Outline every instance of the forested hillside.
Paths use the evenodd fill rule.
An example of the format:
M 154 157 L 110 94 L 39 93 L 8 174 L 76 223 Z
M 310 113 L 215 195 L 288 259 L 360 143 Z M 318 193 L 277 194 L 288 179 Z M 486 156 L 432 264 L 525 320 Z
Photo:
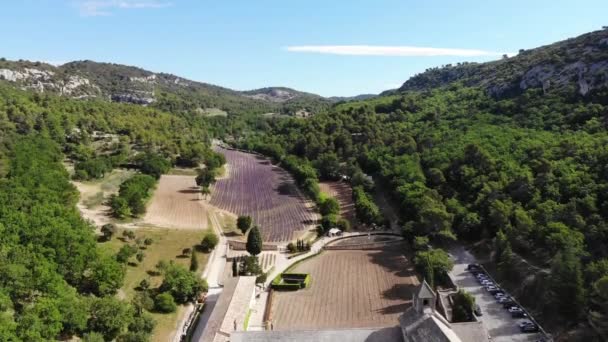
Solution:
M 271 122 L 269 130 L 241 141 L 242 146 L 262 151 L 281 161 L 292 155 L 316 168 L 318 177 L 326 179 L 338 174 L 348 175 L 353 185 L 365 185 L 361 172 L 374 176 L 376 186 L 389 193 L 398 206 L 403 234 L 411 240 L 418 236 L 425 236 L 441 246 L 456 238 L 465 241 L 495 240 L 496 259 L 503 273 L 522 284 L 529 274 L 512 273 L 515 263 L 513 251 L 552 271 L 548 277 L 528 283 L 522 298 L 525 304 L 539 314 L 550 328 L 560 330 L 585 320 L 587 316 L 600 321 L 605 313 L 605 287 L 597 286 L 608 279 L 608 109 L 607 103 L 565 92 L 543 93 L 542 89 L 530 89 L 515 98 L 495 99 L 482 89 L 455 85 L 424 92 L 412 92 L 355 103 L 339 105 L 330 112 L 305 121 L 292 119 Z M 382 217 L 376 216 L 376 224 L 382 224 Z

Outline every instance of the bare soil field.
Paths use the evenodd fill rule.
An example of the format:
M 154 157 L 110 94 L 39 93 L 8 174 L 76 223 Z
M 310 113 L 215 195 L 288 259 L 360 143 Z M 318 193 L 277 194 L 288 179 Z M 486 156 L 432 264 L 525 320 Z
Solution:
M 194 176 L 176 175 L 162 175 L 160 180 L 145 214 L 142 224 L 170 228 L 195 229 L 206 229 L 208 226 L 207 211 L 205 206 L 200 199 L 200 190 L 196 184 Z
M 351 225 L 355 223 L 356 214 L 354 204 L 352 198 L 352 189 L 348 183 L 344 182 L 330 181 L 320 182 L 319 184 L 320 190 L 328 195 L 337 199 L 340 205 L 340 215 L 351 222 Z
M 93 181 L 79 182 L 74 181 L 73 183 L 80 193 L 80 198 L 77 206 L 83 217 L 92 222 L 98 227 L 114 221 L 110 216 L 110 208 L 104 203 L 112 194 L 117 193 L 120 185 L 123 181 L 131 177 L 135 171 L 120 169 L 116 169 L 102 179 Z
M 319 215 L 314 211 L 314 206 L 301 194 L 289 173 L 279 167 L 273 165 L 266 159 L 257 155 L 217 147 L 216 151 L 224 154 L 227 161 L 227 167 L 224 176 L 218 179 L 212 189 L 210 204 L 216 207 L 238 215 L 250 215 L 254 223 L 259 226 L 264 242 L 284 242 L 297 238 L 308 229 L 313 227 Z
M 312 280 L 309 288 L 293 292 L 275 292 L 271 314 L 274 330 L 294 330 L 336 328 L 353 328 L 394 326 L 398 321 L 398 316 L 410 306 L 412 295 L 419 283 L 412 264 L 406 260 L 401 251 L 403 246 L 397 245 L 378 250 L 325 251 L 318 256 L 302 262 L 289 272 L 310 273 Z

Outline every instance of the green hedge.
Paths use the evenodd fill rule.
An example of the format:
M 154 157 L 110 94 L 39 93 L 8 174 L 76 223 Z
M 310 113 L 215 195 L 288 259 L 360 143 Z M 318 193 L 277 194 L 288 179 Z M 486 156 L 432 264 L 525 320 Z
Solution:
M 272 282 L 272 288 L 276 290 L 295 291 L 303 288 L 307 288 L 310 284 L 311 278 L 309 274 L 301 273 L 283 273 L 274 278 Z

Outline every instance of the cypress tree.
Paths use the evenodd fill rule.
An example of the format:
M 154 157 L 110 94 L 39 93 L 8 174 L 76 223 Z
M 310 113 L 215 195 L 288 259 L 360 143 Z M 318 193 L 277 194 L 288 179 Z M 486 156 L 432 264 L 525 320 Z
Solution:
M 256 256 L 260 254 L 262 250 L 262 240 L 261 235 L 257 226 L 254 226 L 250 231 L 247 239 L 246 248 L 246 249 L 250 255 Z
M 196 252 L 194 251 L 193 250 L 191 254 L 190 267 L 190 271 L 195 272 L 198 270 L 198 260 L 196 256 Z

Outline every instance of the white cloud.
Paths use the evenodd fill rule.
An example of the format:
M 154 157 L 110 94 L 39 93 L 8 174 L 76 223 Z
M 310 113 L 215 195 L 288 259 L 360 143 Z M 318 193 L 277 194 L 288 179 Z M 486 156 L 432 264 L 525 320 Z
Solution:
M 79 10 L 81 15 L 86 16 L 107 16 L 112 14 L 114 10 L 127 9 L 157 9 L 172 6 L 172 2 L 167 2 L 151 0 L 88 0 L 86 1 L 77 1 L 76 5 Z
M 292 52 L 302 52 L 342 55 L 377 56 L 460 56 L 464 57 L 485 56 L 499 56 L 503 53 L 480 50 L 470 49 L 436 48 L 428 47 L 402 46 L 384 46 L 362 45 L 311 45 L 309 46 L 287 46 L 286 50 Z

